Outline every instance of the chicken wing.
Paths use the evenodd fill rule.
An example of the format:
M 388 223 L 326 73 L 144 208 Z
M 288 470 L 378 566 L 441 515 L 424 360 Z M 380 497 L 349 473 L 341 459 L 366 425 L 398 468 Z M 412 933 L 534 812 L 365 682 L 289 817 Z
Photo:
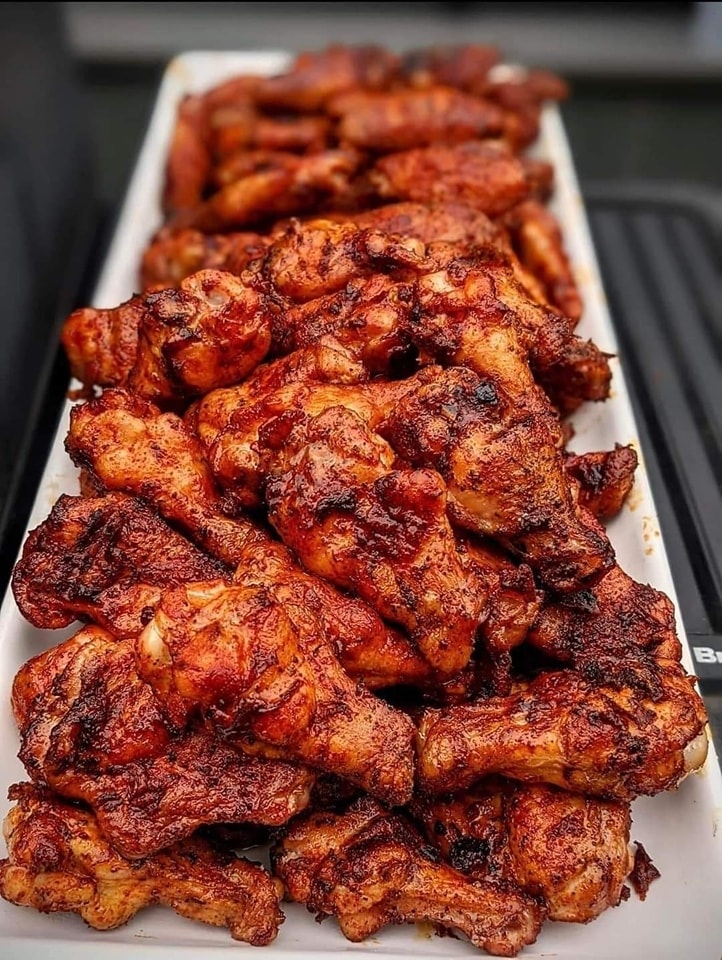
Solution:
M 210 724 L 241 748 L 295 759 L 321 771 L 338 774 L 393 805 L 406 802 L 412 793 L 414 773 L 412 722 L 350 679 L 337 661 L 322 624 L 308 608 L 295 605 L 292 597 L 272 585 L 260 587 L 228 587 L 217 581 L 167 590 L 152 619 L 137 642 L 139 672 L 151 684 L 171 715 L 182 721 L 199 708 Z
M 506 343 L 499 337 L 484 354 L 491 372 L 485 377 L 463 368 L 451 368 L 405 395 L 402 409 L 392 412 L 378 429 L 401 457 L 415 467 L 438 467 L 449 488 L 452 514 L 458 524 L 507 544 L 527 561 L 543 583 L 567 593 L 599 578 L 613 563 L 613 551 L 607 539 L 593 524 L 589 524 L 573 499 L 556 443 L 550 443 L 553 426 L 515 401 L 501 384 L 496 369 L 512 365 L 514 354 L 507 352 L 493 365 L 492 350 L 505 351 Z
M 175 128 L 171 140 L 166 168 L 163 198 L 163 208 L 166 214 L 175 214 L 181 211 L 193 209 L 200 203 L 211 169 L 211 157 L 208 141 L 208 127 L 206 105 L 202 96 L 190 95 L 184 98 L 179 107 Z
M 192 229 L 173 230 L 164 227 L 155 237 L 144 252 L 141 268 L 141 283 L 144 291 L 163 289 L 179 285 L 183 279 L 201 270 L 210 269 L 226 271 L 239 276 L 249 262 L 261 255 L 270 241 L 270 237 L 254 233 L 204 234 Z
M 499 216 L 529 196 L 530 184 L 523 165 L 511 152 L 498 143 L 470 141 L 456 145 L 437 145 L 388 154 L 379 158 L 371 171 L 370 178 L 380 197 L 389 200 L 408 200 L 422 203 L 452 201 L 466 204 L 492 217 Z
M 70 912 L 79 914 L 91 928 L 110 930 L 127 922 L 141 909 L 154 903 L 168 906 L 181 916 L 230 929 L 231 937 L 260 947 L 273 941 L 283 920 L 276 884 L 260 866 L 216 848 L 201 838 L 187 839 L 138 861 L 127 860 L 110 846 L 92 813 L 28 784 L 19 784 L 10 789 L 10 799 L 17 802 L 6 817 L 4 828 L 9 857 L 0 861 L 0 896 L 13 903 L 34 908 L 42 912 Z
M 589 798 L 545 785 L 516 784 L 492 778 L 467 791 L 448 798 L 414 800 L 410 808 L 429 840 L 452 866 L 477 881 L 514 883 L 530 895 L 542 898 L 551 920 L 587 923 L 609 907 L 617 906 L 624 896 L 624 883 L 635 863 L 629 842 L 631 820 L 629 804 Z
M 405 150 L 442 143 L 449 144 L 498 136 L 503 130 L 503 112 L 497 105 L 449 87 L 439 85 L 415 89 L 403 89 L 393 92 L 354 91 L 338 95 L 326 104 L 327 111 L 338 119 L 337 135 L 342 143 L 347 143 L 358 149 L 382 153 Z
M 682 649 L 676 631 L 674 606 L 666 595 L 650 586 L 635 581 L 615 565 L 591 590 L 568 596 L 564 602 L 551 603 L 544 607 L 529 631 L 528 640 L 530 644 L 558 662 L 570 665 L 592 681 L 634 683 L 642 679 L 641 669 L 646 662 L 653 683 L 656 677 L 655 660 L 680 660 Z
M 232 822 L 280 825 L 308 805 L 313 776 L 308 770 L 289 762 L 246 756 L 205 732 L 171 726 L 149 686 L 138 678 L 132 644 L 117 640 L 98 627 L 86 627 L 72 638 L 27 662 L 13 682 L 12 703 L 21 738 L 20 758 L 33 782 L 48 786 L 65 797 L 83 801 L 91 807 L 105 836 L 124 857 L 143 858 L 190 834 L 204 824 Z
M 377 89 L 385 87 L 397 74 L 400 62 L 398 56 L 378 46 L 354 46 L 332 45 L 324 50 L 301 53 L 287 72 L 262 81 L 256 93 L 257 100 L 262 106 L 277 110 L 289 110 L 303 112 L 316 112 L 334 95 L 353 89 Z
M 703 764 L 707 750 L 705 709 L 691 679 L 676 661 L 659 661 L 656 695 L 640 691 L 636 685 L 621 687 L 593 684 L 571 671 L 542 674 L 514 694 L 444 710 L 427 710 L 422 717 L 418 733 L 419 783 L 423 790 L 435 794 L 459 790 L 488 775 L 496 773 L 526 782 L 542 782 L 605 799 L 629 800 L 641 794 L 650 795 L 676 786 L 688 773 Z
M 272 851 L 272 871 L 283 881 L 287 898 L 302 903 L 320 919 L 335 915 L 344 936 L 352 942 L 361 942 L 388 924 L 428 921 L 445 931 L 461 930 L 474 945 L 496 956 L 516 957 L 521 948 L 537 939 L 544 913 L 537 902 L 511 885 L 504 887 L 468 880 L 463 874 L 442 863 L 406 818 L 386 812 L 379 804 L 367 797 L 354 802 L 345 814 L 320 813 L 298 819 Z
M 75 311 L 67 318 L 63 326 L 61 341 L 69 361 L 71 372 L 85 387 L 118 385 L 128 377 L 136 361 L 138 346 L 138 330 L 145 308 L 143 299 L 134 297 L 113 309 L 82 308 Z
M 638 458 L 634 447 L 630 445 L 624 446 L 617 444 L 612 450 L 593 452 L 568 456 L 565 461 L 565 470 L 579 485 L 579 502 L 599 519 L 610 519 L 619 513 L 632 489 Z
M 491 69 L 500 60 L 500 53 L 498 49 L 489 45 L 469 44 L 457 46 L 436 46 L 412 51 L 404 55 L 402 62 L 402 70 L 405 80 L 414 87 L 425 87 L 435 84 L 444 84 L 461 89 L 473 89 L 484 83 Z
M 181 419 L 174 414 L 163 414 L 150 403 L 122 390 L 105 390 L 101 397 L 72 409 L 66 449 L 75 463 L 97 477 L 109 491 L 120 491 L 151 501 L 164 518 L 184 531 L 204 549 L 227 565 L 235 566 L 245 546 L 250 543 L 259 544 L 267 539 L 265 532 L 248 520 L 227 516 L 198 441 Z
M 269 520 L 307 569 L 367 600 L 383 616 L 404 626 L 426 660 L 446 679 L 464 669 L 471 656 L 476 631 L 486 600 L 482 583 L 462 567 L 446 512 L 446 489 L 439 475 L 431 470 L 393 470 L 393 451 L 379 438 L 371 433 L 357 414 L 340 406 L 311 418 L 289 411 L 260 429 L 259 449 Z
M 80 618 L 89 619 L 120 637 L 136 637 L 148 621 L 164 587 L 192 581 L 231 577 L 228 568 L 205 554 L 172 529 L 141 501 L 119 492 L 100 498 L 60 496 L 46 520 L 27 536 L 20 559 L 13 570 L 12 589 L 20 611 L 34 626 L 46 629 L 63 627 Z

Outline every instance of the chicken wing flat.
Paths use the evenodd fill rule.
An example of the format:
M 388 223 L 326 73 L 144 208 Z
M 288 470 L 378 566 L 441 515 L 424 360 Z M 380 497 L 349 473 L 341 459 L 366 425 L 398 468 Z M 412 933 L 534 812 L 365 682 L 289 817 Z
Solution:
M 414 87 L 426 87 L 436 84 L 444 84 L 461 89 L 473 89 L 484 83 L 492 67 L 499 62 L 500 53 L 497 48 L 486 45 L 469 44 L 456 46 L 438 46 L 412 51 L 404 55 L 402 62 L 402 70 L 405 80 Z
M 425 659 L 436 669 L 443 680 L 459 672 L 470 660 L 477 628 L 486 599 L 482 583 L 462 566 L 447 516 L 446 489 L 441 477 L 433 470 L 392 470 L 393 452 L 383 440 L 371 433 L 356 413 L 338 406 L 312 418 L 291 411 L 266 424 L 259 433 L 261 471 L 267 478 L 265 496 L 271 523 L 307 569 L 368 601 L 381 615 L 405 627 Z
M 409 821 L 400 815 L 389 813 L 369 797 L 356 801 L 345 814 L 318 813 L 297 820 L 272 852 L 272 870 L 283 882 L 287 898 L 302 903 L 320 918 L 335 916 L 346 939 L 358 943 L 389 924 L 429 921 L 447 931 L 460 930 L 476 946 L 494 955 L 511 957 L 537 938 L 544 915 L 537 901 L 510 885 L 503 887 L 471 880 L 440 861 Z
M 212 155 L 220 161 L 219 166 L 235 157 L 254 151 L 314 153 L 329 147 L 330 119 L 324 116 L 270 116 L 259 113 L 253 106 L 235 104 L 209 111 L 209 134 Z M 217 166 L 214 172 L 217 180 L 221 181 Z
M 185 97 L 180 104 L 175 127 L 169 149 L 163 198 L 163 208 L 167 215 L 193 209 L 201 202 L 210 171 L 212 160 L 208 146 L 208 132 L 206 106 L 202 96 L 191 95 Z
M 423 828 L 429 842 L 438 848 L 447 862 L 476 881 L 514 883 L 530 895 L 542 898 L 551 920 L 587 923 L 609 907 L 617 906 L 623 898 L 625 881 L 635 864 L 629 841 L 631 821 L 629 804 L 586 797 L 546 785 L 517 784 L 493 779 L 449 798 L 413 800 L 411 811 Z
M 171 528 L 140 500 L 120 493 L 114 493 L 102 498 L 60 496 L 47 518 L 26 538 L 21 558 L 14 568 L 12 582 L 13 592 L 20 611 L 34 626 L 46 629 L 63 627 L 78 619 L 89 619 L 120 637 L 136 637 L 148 621 L 164 587 L 191 581 L 230 577 L 230 571 L 221 563 L 208 556 Z
M 207 269 L 224 270 L 238 276 L 252 260 L 262 254 L 270 238 L 254 233 L 204 234 L 192 229 L 175 230 L 164 227 L 154 238 L 144 253 L 141 268 L 141 283 L 144 291 L 163 289 L 179 285 L 183 279 L 201 270 Z
M 141 298 L 134 297 L 114 309 L 81 308 L 73 312 L 64 323 L 61 340 L 69 361 L 72 375 L 88 388 L 93 385 L 104 386 L 118 385 L 128 377 L 136 361 L 138 346 L 138 328 L 145 309 Z
M 464 203 L 492 217 L 499 216 L 529 196 L 530 184 L 523 165 L 514 155 L 500 144 L 470 141 L 456 145 L 437 145 L 388 154 L 377 159 L 370 175 L 372 182 L 380 197 L 390 200 L 403 200 L 423 203 L 448 201 Z
M 140 909 L 157 903 L 169 907 L 184 917 L 228 928 L 233 938 L 258 946 L 273 942 L 283 919 L 276 885 L 262 867 L 216 848 L 201 838 L 187 839 L 138 861 L 127 860 L 109 845 L 92 813 L 26 783 L 11 787 L 10 799 L 17 802 L 6 817 L 4 828 L 9 857 L 0 861 L 0 896 L 13 903 L 34 908 L 42 912 L 70 912 L 79 914 L 90 927 L 100 930 L 114 929 L 130 920 Z
M 622 446 L 618 444 L 610 451 L 600 451 L 568 456 L 565 461 L 566 472 L 580 484 L 579 502 L 599 519 L 610 519 L 620 512 L 634 484 L 634 476 L 638 463 L 637 453 L 632 445 Z
M 280 75 L 262 80 L 256 93 L 258 103 L 270 109 L 312 112 L 319 110 L 332 96 L 353 89 L 371 90 L 385 87 L 397 74 L 400 62 L 398 56 L 378 46 L 354 46 L 332 45 L 324 50 L 300 53 L 289 70 Z
M 163 517 L 186 532 L 196 543 L 227 565 L 234 567 L 245 546 L 264 542 L 268 538 L 263 530 L 248 520 L 224 515 L 221 498 L 215 486 L 199 442 L 183 421 L 174 414 L 164 414 L 147 401 L 120 389 L 105 390 L 102 396 L 73 409 L 65 446 L 72 460 L 98 479 L 107 490 L 123 492 L 152 502 Z
M 341 141 L 362 150 L 381 152 L 401 151 L 438 143 L 448 144 L 498 136 L 503 130 L 503 111 L 495 104 L 469 95 L 455 88 L 440 86 L 399 90 L 395 92 L 377 92 L 355 91 L 337 96 L 327 104 L 328 113 L 338 118 L 338 135 Z
M 677 661 L 659 661 L 657 696 L 641 691 L 637 686 L 617 687 L 594 684 L 570 671 L 542 674 L 514 694 L 444 710 L 429 710 L 422 716 L 418 737 L 418 775 L 421 788 L 435 795 L 465 788 L 485 776 L 498 774 L 526 782 L 543 782 L 604 799 L 630 800 L 641 794 L 650 795 L 676 786 L 687 774 L 704 763 L 707 749 L 705 709 L 691 679 Z
M 90 805 L 105 836 L 124 857 L 143 858 L 188 835 L 204 824 L 231 822 L 281 825 L 307 805 L 314 777 L 308 770 L 288 762 L 245 756 L 206 732 L 174 728 L 165 717 L 150 687 L 138 678 L 132 644 L 117 640 L 98 627 L 86 627 L 72 638 L 29 661 L 18 673 L 13 684 L 12 703 L 21 738 L 20 758 L 33 782 Z
M 138 668 L 172 715 L 183 720 L 199 708 L 211 725 L 240 747 L 295 759 L 316 769 L 342 776 L 391 804 L 405 803 L 411 795 L 414 776 L 413 725 L 406 715 L 390 707 L 350 679 L 340 665 L 318 619 L 306 608 L 294 605 L 292 597 L 277 594 L 274 587 L 228 587 L 218 581 L 168 590 L 137 644 Z
M 286 216 L 315 210 L 322 202 L 331 205 L 349 191 L 351 178 L 359 166 L 360 157 L 355 151 L 338 149 L 324 151 L 306 156 L 288 155 L 285 163 L 252 173 L 228 183 L 192 211 L 179 217 L 176 222 L 178 226 L 193 227 L 204 232 L 212 232 L 251 227 Z

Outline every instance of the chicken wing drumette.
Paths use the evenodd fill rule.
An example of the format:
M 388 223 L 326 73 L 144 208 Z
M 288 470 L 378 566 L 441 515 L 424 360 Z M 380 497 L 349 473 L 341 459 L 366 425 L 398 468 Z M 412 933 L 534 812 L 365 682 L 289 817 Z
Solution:
M 157 903 L 169 907 L 184 917 L 228 928 L 233 938 L 258 946 L 273 942 L 283 919 L 276 885 L 263 868 L 199 838 L 189 838 L 137 861 L 128 860 L 111 847 L 91 812 L 28 784 L 20 784 L 10 789 L 10 799 L 17 802 L 6 817 L 4 828 L 9 858 L 0 861 L 0 895 L 8 901 L 44 912 L 70 912 L 79 914 L 92 929 L 109 930 L 128 922 L 140 909 Z
M 117 640 L 98 627 L 87 627 L 72 638 L 29 661 L 18 673 L 13 684 L 12 703 L 21 738 L 20 758 L 33 782 L 90 805 L 105 836 L 124 857 L 144 857 L 208 824 L 232 822 L 281 825 L 307 805 L 314 775 L 301 767 L 288 762 L 245 756 L 206 732 L 175 726 L 168 721 L 150 687 L 137 676 L 132 643 Z
M 344 814 L 319 813 L 297 820 L 272 852 L 273 871 L 283 882 L 287 897 L 304 904 L 319 917 L 335 916 L 345 937 L 355 943 L 364 940 L 388 924 L 428 921 L 445 930 L 460 930 L 476 946 L 498 956 L 515 957 L 522 947 L 536 940 L 545 913 L 536 901 L 510 884 L 503 886 L 471 881 L 460 872 L 440 862 L 409 821 L 397 814 L 390 814 L 368 797 L 355 802 Z
M 592 683 L 570 671 L 542 674 L 509 696 L 492 698 L 474 704 L 424 712 L 418 732 L 419 780 L 421 788 L 436 795 L 461 789 L 492 773 L 528 782 L 542 782 L 605 799 L 628 800 L 642 794 L 650 795 L 674 787 L 691 771 L 698 768 L 706 758 L 705 709 L 691 679 L 678 662 L 659 660 L 656 691 L 652 694 L 635 686 L 605 686 L 603 682 Z

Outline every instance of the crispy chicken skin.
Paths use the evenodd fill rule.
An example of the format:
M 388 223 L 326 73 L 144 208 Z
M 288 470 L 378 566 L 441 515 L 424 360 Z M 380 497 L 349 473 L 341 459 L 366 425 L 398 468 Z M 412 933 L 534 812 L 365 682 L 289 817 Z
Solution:
M 405 803 L 412 793 L 414 768 L 413 725 L 407 716 L 385 704 L 349 678 L 337 660 L 320 621 L 309 610 L 293 604 L 293 598 L 273 586 L 243 587 L 210 582 L 168 590 L 137 643 L 139 672 L 151 684 L 171 715 L 183 720 L 198 707 L 212 726 L 240 746 L 304 762 L 316 769 L 345 777 L 391 805 Z
M 444 84 L 461 89 L 474 89 L 485 82 L 491 68 L 500 61 L 500 51 L 494 47 L 485 45 L 468 44 L 457 46 L 438 46 L 412 51 L 404 55 L 402 62 L 402 70 L 405 80 L 414 87 L 426 87 L 436 84 Z
M 405 627 L 425 659 L 437 670 L 441 679 L 451 677 L 465 667 L 470 659 L 477 627 L 486 599 L 482 584 L 461 566 L 447 514 L 446 489 L 441 477 L 432 470 L 393 470 L 393 453 L 386 443 L 370 432 L 356 412 L 334 406 L 315 418 L 289 411 L 261 428 L 259 442 L 262 474 L 267 477 L 265 495 L 270 522 L 307 569 L 370 602 L 384 617 Z
M 497 105 L 452 88 L 438 86 L 381 93 L 361 91 L 355 91 L 339 95 L 326 104 L 328 112 L 339 119 L 338 134 L 341 141 L 362 150 L 385 152 L 399 151 L 441 143 L 448 144 L 496 136 L 503 130 L 503 112 Z
M 492 217 L 499 216 L 529 196 L 530 184 L 523 166 L 517 158 L 500 144 L 471 141 L 456 145 L 437 145 L 412 149 L 382 156 L 376 162 L 370 175 L 372 182 L 380 197 L 389 200 L 404 200 L 424 203 L 449 201 L 465 203 Z
M 297 819 L 271 853 L 273 871 L 283 882 L 287 898 L 302 903 L 320 918 L 335 916 L 346 939 L 360 943 L 386 925 L 427 921 L 449 931 L 460 930 L 474 945 L 494 955 L 511 957 L 537 938 L 544 915 L 537 902 L 511 885 L 503 887 L 467 879 L 463 874 L 440 862 L 409 821 L 400 815 L 387 812 L 373 799 L 363 798 L 353 803 L 345 814 L 320 813 Z
M 416 798 L 410 808 L 431 843 L 438 848 L 447 862 L 473 879 L 490 882 L 513 882 L 526 892 L 543 900 L 551 920 L 586 923 L 622 900 L 625 883 L 635 861 L 629 843 L 631 819 L 629 804 L 586 797 L 543 784 L 519 784 L 492 778 L 472 789 L 447 798 Z
M 141 858 L 185 837 L 204 824 L 241 821 L 280 826 L 307 805 L 314 775 L 300 766 L 284 761 L 245 756 L 207 733 L 171 726 L 149 686 L 137 676 L 132 643 L 117 640 L 98 627 L 86 627 L 72 638 L 29 661 L 15 677 L 11 700 L 21 739 L 20 758 L 33 782 L 90 805 L 105 836 L 124 857 Z
M 16 802 L 3 824 L 9 857 L 0 861 L 0 895 L 11 902 L 46 912 L 71 912 L 79 914 L 92 929 L 107 930 L 123 925 L 145 906 L 161 904 L 190 919 L 228 928 L 233 938 L 261 947 L 273 941 L 283 920 L 276 885 L 262 867 L 217 848 L 199 837 L 184 840 L 141 860 L 128 861 L 110 846 L 92 813 L 26 783 L 11 787 L 10 798 Z
M 228 568 L 205 554 L 164 522 L 142 501 L 119 492 L 100 498 L 60 496 L 47 519 L 28 535 L 21 556 L 13 571 L 12 588 L 19 610 L 34 626 L 47 629 L 63 627 L 78 619 L 90 619 L 120 637 L 137 636 L 150 617 L 164 587 L 185 582 L 231 576 Z
M 641 794 L 650 795 L 676 786 L 688 772 L 698 768 L 706 758 L 705 709 L 691 679 L 677 661 L 659 661 L 657 694 L 653 696 L 633 686 L 612 687 L 600 682 L 595 684 L 570 671 L 543 673 L 514 694 L 442 710 L 426 710 L 418 728 L 418 777 L 420 788 L 434 795 L 459 790 L 490 774 L 498 774 L 527 782 L 547 783 L 605 799 L 630 800 Z
M 632 445 L 623 446 L 618 444 L 612 450 L 593 452 L 568 456 L 565 461 L 566 472 L 579 484 L 579 502 L 598 518 L 603 520 L 610 519 L 620 512 L 634 484 L 634 475 L 639 460 Z

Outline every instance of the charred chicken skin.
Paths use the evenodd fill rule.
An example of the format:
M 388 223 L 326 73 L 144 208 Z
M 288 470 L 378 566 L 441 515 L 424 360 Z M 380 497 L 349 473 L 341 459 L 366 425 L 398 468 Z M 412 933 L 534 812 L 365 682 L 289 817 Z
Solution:
M 33 781 L 71 799 L 83 801 L 92 809 L 102 832 L 124 857 L 143 858 L 178 840 L 187 837 L 200 826 L 213 823 L 246 822 L 280 825 L 307 805 L 314 776 L 302 767 L 288 762 L 245 756 L 207 733 L 170 724 L 150 687 L 137 676 L 132 643 L 117 640 L 99 627 L 86 627 L 72 638 L 29 661 L 18 673 L 13 684 L 12 703 L 21 738 L 20 758 Z
M 512 957 L 537 937 L 545 913 L 536 901 L 510 884 L 501 886 L 472 881 L 456 870 L 441 862 L 407 819 L 398 814 L 388 813 L 375 801 L 367 797 L 355 802 L 345 814 L 320 813 L 297 819 L 272 852 L 273 871 L 283 882 L 287 898 L 304 904 L 319 917 L 335 916 L 346 939 L 359 943 L 389 924 L 429 921 L 448 931 L 462 931 L 474 945 L 496 956 Z
M 79 914 L 92 929 L 107 930 L 123 925 L 145 906 L 161 904 L 190 919 L 228 928 L 233 938 L 261 947 L 273 941 L 283 920 L 276 885 L 262 867 L 214 847 L 201 838 L 189 838 L 139 860 L 128 860 L 111 847 L 91 812 L 26 783 L 11 787 L 10 798 L 17 802 L 6 817 L 4 829 L 9 858 L 0 860 L 0 895 L 11 902 L 46 912 L 70 912 Z

